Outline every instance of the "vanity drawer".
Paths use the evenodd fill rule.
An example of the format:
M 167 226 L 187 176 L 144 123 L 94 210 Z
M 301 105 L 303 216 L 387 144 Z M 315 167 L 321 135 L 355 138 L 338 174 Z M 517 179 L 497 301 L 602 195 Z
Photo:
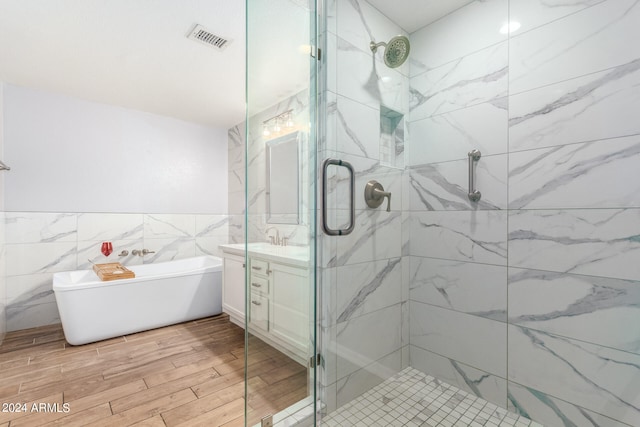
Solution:
M 269 264 L 267 261 L 251 258 L 251 276 L 258 275 L 265 276 L 265 278 L 268 274 Z
M 259 275 L 252 274 L 250 280 L 251 292 L 257 292 L 265 295 L 269 293 L 269 280 L 266 278 L 258 276 Z
M 269 299 L 260 295 L 257 293 L 252 292 L 251 296 L 250 305 L 250 325 L 257 328 L 261 329 L 267 333 L 269 329 Z

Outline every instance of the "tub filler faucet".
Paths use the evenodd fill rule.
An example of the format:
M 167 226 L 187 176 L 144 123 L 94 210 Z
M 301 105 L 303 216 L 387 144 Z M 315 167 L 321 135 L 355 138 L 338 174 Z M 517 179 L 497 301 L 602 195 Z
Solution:
M 155 251 L 152 251 L 147 249 L 137 250 L 139 249 L 135 249 L 130 253 L 135 256 L 141 256 L 141 257 L 147 254 L 155 253 Z

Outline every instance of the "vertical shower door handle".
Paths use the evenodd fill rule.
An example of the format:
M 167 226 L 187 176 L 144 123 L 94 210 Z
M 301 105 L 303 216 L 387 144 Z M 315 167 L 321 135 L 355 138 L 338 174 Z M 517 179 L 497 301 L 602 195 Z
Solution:
M 324 232 L 328 235 L 337 236 L 346 235 L 351 233 L 355 226 L 355 174 L 353 166 L 348 162 L 342 160 L 329 158 L 323 162 L 322 175 L 322 224 Z M 327 196 L 328 192 L 327 185 L 327 170 L 330 165 L 333 165 L 346 168 L 349 172 L 350 180 L 350 220 L 348 228 L 338 229 L 333 229 L 329 227 L 327 218 L 328 206 Z
M 476 162 L 480 159 L 481 155 L 480 151 L 474 149 L 468 153 L 468 171 L 469 187 L 468 198 L 473 202 L 479 201 L 481 197 L 481 193 L 475 187 L 475 166 Z

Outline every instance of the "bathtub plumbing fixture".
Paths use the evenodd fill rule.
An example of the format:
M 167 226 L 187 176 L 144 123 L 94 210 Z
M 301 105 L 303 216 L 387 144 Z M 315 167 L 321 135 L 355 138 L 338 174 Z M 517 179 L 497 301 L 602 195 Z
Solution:
M 408 57 L 410 52 L 410 43 L 407 37 L 399 35 L 392 38 L 388 43 L 382 42 L 376 43 L 373 41 L 370 42 L 370 48 L 375 55 L 378 47 L 385 46 L 384 61 L 387 66 L 391 68 L 396 68 L 402 65 Z
M 147 254 L 154 253 L 156 252 L 147 249 L 137 250 L 139 249 L 135 249 L 130 253 L 135 256 L 141 256 L 141 257 Z
M 127 256 L 129 255 L 129 251 L 127 250 L 123 250 L 117 255 L 121 257 L 123 256 Z
M 374 209 L 379 207 L 383 202 L 386 196 L 388 201 L 386 211 L 390 213 L 390 206 L 391 192 L 385 192 L 383 186 L 378 182 L 374 180 L 370 180 L 366 185 L 364 195 L 367 206 Z

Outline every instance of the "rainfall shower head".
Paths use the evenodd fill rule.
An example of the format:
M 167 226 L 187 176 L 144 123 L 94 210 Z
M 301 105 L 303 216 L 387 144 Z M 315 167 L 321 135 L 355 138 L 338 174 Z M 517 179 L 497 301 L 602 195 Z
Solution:
M 403 64 L 407 58 L 410 52 L 410 44 L 408 38 L 404 36 L 399 35 L 394 37 L 387 43 L 384 42 L 376 43 L 372 41 L 370 45 L 371 50 L 375 53 L 380 46 L 385 46 L 384 59 L 386 65 L 391 68 L 396 68 Z

